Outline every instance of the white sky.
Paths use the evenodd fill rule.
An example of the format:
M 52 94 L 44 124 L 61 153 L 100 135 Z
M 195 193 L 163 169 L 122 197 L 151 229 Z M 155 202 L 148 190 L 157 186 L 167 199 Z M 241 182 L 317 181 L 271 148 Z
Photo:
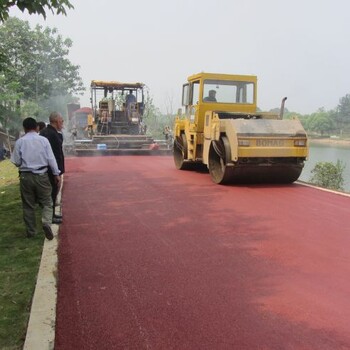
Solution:
M 344 0 L 185 0 L 70 0 L 76 9 L 68 11 L 67 17 L 48 15 L 46 22 L 39 16 L 31 16 L 12 9 L 10 14 L 29 21 L 33 25 L 39 23 L 45 26 L 58 28 L 60 34 L 73 40 L 73 46 L 70 52 L 70 60 L 81 67 L 80 72 L 87 90 L 86 94 L 81 100 L 81 106 L 89 106 L 89 86 L 91 80 L 113 80 L 129 82 L 143 82 L 149 87 L 155 103 L 163 112 L 177 110 L 181 103 L 180 99 L 182 86 L 188 76 L 201 71 L 238 74 L 252 74 L 258 76 L 258 104 L 264 111 L 279 106 L 284 95 L 288 97 L 286 106 L 289 110 L 305 114 L 314 112 L 320 107 L 331 109 L 337 106 L 339 99 L 350 92 L 350 0 Z

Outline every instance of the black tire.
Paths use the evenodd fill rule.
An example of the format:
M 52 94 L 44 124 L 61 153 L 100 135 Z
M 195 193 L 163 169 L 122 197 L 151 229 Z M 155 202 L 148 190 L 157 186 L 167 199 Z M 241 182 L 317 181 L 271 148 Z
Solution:
M 187 142 L 185 134 L 181 134 L 180 137 L 177 137 L 174 139 L 173 154 L 175 166 L 178 170 L 188 170 L 189 168 L 189 164 L 190 163 L 186 162 L 188 149 L 187 146 Z
M 232 167 L 228 167 L 227 164 L 229 162 L 230 154 L 231 154 L 229 142 L 226 136 L 222 136 L 219 141 L 212 141 L 209 152 L 209 161 L 208 166 L 210 175 L 214 183 L 220 184 L 224 184 L 229 183 L 232 177 Z

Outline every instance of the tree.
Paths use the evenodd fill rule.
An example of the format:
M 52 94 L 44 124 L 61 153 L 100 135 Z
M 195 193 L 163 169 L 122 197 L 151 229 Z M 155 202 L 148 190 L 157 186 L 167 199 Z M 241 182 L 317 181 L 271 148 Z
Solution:
M 320 108 L 317 112 L 311 114 L 308 118 L 304 120 L 304 124 L 307 130 L 316 132 L 322 135 L 326 134 L 330 134 L 330 132 L 334 129 L 334 125 L 333 121 L 330 117 L 330 116 L 329 112 L 325 111 L 324 108 Z
M 19 123 L 18 120 L 19 113 L 17 101 L 21 98 L 21 94 L 17 92 L 19 87 L 17 82 L 13 82 L 9 84 L 4 84 L 4 78 L 0 73 L 0 123 L 3 128 L 13 130 L 17 129 Z
M 159 109 L 155 106 L 153 100 L 148 91 L 146 92 L 145 103 L 145 107 L 143 117 L 145 123 L 147 127 L 147 131 L 153 135 L 158 134 L 161 127 L 160 128 L 159 122 L 161 119 L 161 113 Z
M 16 18 L 9 18 L 4 24 L 0 25 L 0 74 L 2 78 L 2 85 L 8 90 L 11 86 L 11 91 L 21 97 L 17 101 L 17 107 L 21 107 L 22 111 L 17 117 L 23 117 L 30 109 L 34 115 L 41 118 L 58 107 L 52 105 L 52 100 L 61 101 L 60 111 L 65 110 L 66 103 L 71 102 L 74 94 L 80 94 L 84 89 L 82 80 L 79 74 L 79 66 L 73 65 L 67 57 L 73 42 L 69 39 L 65 39 L 54 29 L 37 26 L 32 30 L 27 21 L 23 21 Z M 0 100 L 6 101 L 6 94 Z M 22 108 L 27 106 L 27 112 Z
M 337 190 L 343 190 L 344 180 L 343 174 L 345 167 L 344 163 L 338 160 L 336 164 L 329 162 L 320 162 L 316 163 L 315 167 L 311 172 L 313 175 L 310 182 L 318 186 L 330 189 Z
M 145 109 L 143 117 L 144 121 L 147 126 L 147 131 L 153 136 L 157 138 L 165 138 L 163 133 L 165 126 L 169 126 L 171 129 L 174 122 L 174 115 L 170 114 L 163 115 L 159 109 L 154 104 L 153 100 L 148 91 L 147 90 L 145 101 Z
M 22 92 L 25 99 L 38 99 L 38 97 L 47 98 L 51 96 L 79 93 L 84 90 L 82 81 L 79 75 L 79 66 L 73 65 L 67 57 L 72 44 L 70 39 L 64 39 L 58 34 L 57 29 L 46 28 L 44 29 L 38 25 L 32 31 L 27 21 L 23 21 L 16 18 L 10 18 L 6 23 L 0 26 L 0 51 L 5 58 L 2 65 L 2 69 L 7 82 L 17 81 L 22 88 Z
M 345 128 L 347 129 L 350 128 L 350 94 L 347 94 L 339 100 L 339 103 L 337 107 L 337 112 L 334 117 L 339 131 Z
M 23 12 L 26 10 L 31 14 L 37 14 L 42 15 L 46 20 L 46 11 L 49 10 L 53 13 L 66 15 L 66 9 L 74 9 L 73 5 L 67 0 L 1 0 L 0 9 L 0 22 L 3 22 L 8 19 L 9 15 L 9 9 L 14 6 L 15 6 Z

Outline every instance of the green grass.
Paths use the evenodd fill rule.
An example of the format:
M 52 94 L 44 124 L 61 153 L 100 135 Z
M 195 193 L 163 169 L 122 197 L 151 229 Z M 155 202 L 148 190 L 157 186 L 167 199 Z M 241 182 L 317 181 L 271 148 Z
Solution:
M 9 160 L 0 162 L 0 280 L 0 349 L 6 350 L 22 349 L 24 343 L 31 305 L 33 295 L 43 246 L 44 235 L 37 235 L 36 237 L 29 239 L 25 237 L 25 227 L 22 218 L 22 209 L 19 189 L 18 172 L 16 168 Z

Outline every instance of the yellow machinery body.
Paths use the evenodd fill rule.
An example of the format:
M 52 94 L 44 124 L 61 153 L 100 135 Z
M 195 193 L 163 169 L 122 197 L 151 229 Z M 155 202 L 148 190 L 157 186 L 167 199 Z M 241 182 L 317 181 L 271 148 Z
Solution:
M 219 184 L 230 183 L 290 183 L 296 181 L 299 177 L 308 154 L 308 142 L 306 132 L 297 118 L 289 119 L 283 119 L 284 98 L 281 107 L 281 114 L 275 114 L 259 112 L 257 108 L 257 77 L 248 75 L 237 75 L 206 73 L 199 73 L 188 78 L 188 82 L 183 85 L 182 103 L 185 110 L 177 116 L 174 128 L 174 159 L 177 169 L 184 169 L 200 167 L 206 165 L 214 182 Z

